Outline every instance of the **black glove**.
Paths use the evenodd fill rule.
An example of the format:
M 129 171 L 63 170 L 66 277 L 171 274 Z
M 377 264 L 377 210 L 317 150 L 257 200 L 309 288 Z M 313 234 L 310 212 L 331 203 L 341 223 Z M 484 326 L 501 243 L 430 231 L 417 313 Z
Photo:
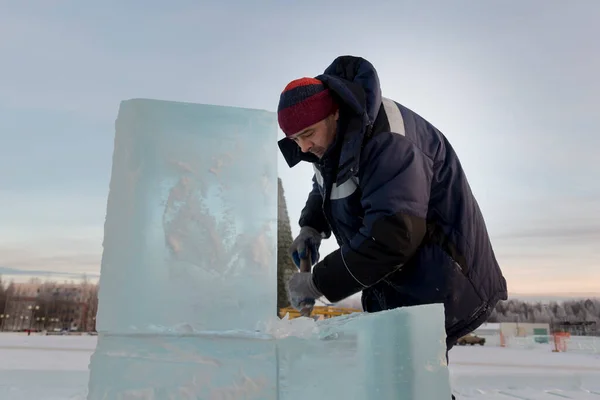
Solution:
M 288 251 L 294 262 L 299 269 L 300 265 L 300 259 L 306 258 L 306 249 L 309 248 L 311 256 L 311 265 L 315 265 L 319 259 L 319 251 L 318 253 L 322 238 L 321 234 L 313 228 L 308 226 L 305 226 L 301 228 L 299 235 L 295 238 Z

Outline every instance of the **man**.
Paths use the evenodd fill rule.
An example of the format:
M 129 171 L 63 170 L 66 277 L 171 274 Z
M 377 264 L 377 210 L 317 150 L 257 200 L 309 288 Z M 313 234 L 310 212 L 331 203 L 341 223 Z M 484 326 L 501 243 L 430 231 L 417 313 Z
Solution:
M 289 83 L 281 94 L 278 110 L 279 124 L 286 137 L 279 141 L 279 146 L 290 168 L 304 160 L 314 165 L 313 187 L 299 220 L 301 231 L 289 250 L 296 263 L 311 249 L 312 272 L 297 272 L 288 283 L 288 291 L 292 306 L 299 309 L 302 302 L 324 297 L 335 303 L 362 290 L 363 310 L 373 312 L 405 306 L 438 303 L 445 304 L 445 321 L 448 351 L 463 336 L 478 327 L 488 318 L 497 302 L 508 298 L 506 283 L 495 257 L 481 212 L 470 188 L 458 158 L 445 136 L 427 121 L 407 108 L 382 96 L 377 72 L 369 62 L 359 57 L 340 56 L 317 78 L 302 78 Z M 322 239 L 334 233 L 340 248 L 319 261 L 318 249 Z

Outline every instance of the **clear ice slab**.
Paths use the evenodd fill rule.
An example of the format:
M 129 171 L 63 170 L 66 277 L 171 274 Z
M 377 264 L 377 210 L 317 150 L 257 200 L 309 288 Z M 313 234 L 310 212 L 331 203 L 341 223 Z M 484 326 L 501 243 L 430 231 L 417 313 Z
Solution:
M 360 313 L 318 321 L 315 337 L 300 339 L 290 336 L 278 341 L 279 389 L 279 399 L 286 400 L 313 399 L 340 399 L 363 400 L 370 399 L 393 400 L 404 399 L 417 400 L 450 399 L 450 392 L 446 353 L 443 304 L 430 305 L 397 309 L 372 314 Z
M 277 123 L 275 114 L 268 111 L 141 99 L 122 102 L 116 122 L 113 163 L 106 217 L 97 322 L 98 329 L 107 332 L 155 332 L 181 323 L 200 330 L 254 329 L 257 322 L 276 314 L 277 150 Z
M 113 399 L 117 400 L 194 399 L 224 400 L 228 399 L 263 400 L 277 400 L 277 362 L 276 347 L 273 340 L 263 339 L 250 335 L 218 333 L 207 333 L 190 335 L 160 335 L 142 334 L 106 335 L 99 337 L 97 348 L 91 359 L 91 366 L 88 400 Z
M 90 400 L 113 399 L 127 400 L 140 399 L 209 399 L 280 400 L 333 399 L 356 400 L 374 399 L 389 400 L 407 399 L 414 400 L 450 399 L 448 368 L 446 364 L 443 305 L 428 305 L 391 310 L 372 314 L 359 313 L 317 322 L 310 320 L 275 321 L 262 332 L 202 332 L 186 334 L 152 335 L 105 335 L 99 338 L 98 346 L 91 360 Z
M 403 399 L 422 400 L 450 398 L 448 371 L 446 364 L 443 308 L 441 304 L 399 309 L 373 314 L 356 314 L 317 322 L 306 318 L 279 320 L 276 316 L 277 131 L 276 114 L 260 110 L 149 100 L 131 100 L 122 102 L 117 119 L 113 165 L 108 202 L 101 273 L 97 327 L 99 333 L 97 349 L 91 359 L 88 399 L 197 399 L 224 400 Z

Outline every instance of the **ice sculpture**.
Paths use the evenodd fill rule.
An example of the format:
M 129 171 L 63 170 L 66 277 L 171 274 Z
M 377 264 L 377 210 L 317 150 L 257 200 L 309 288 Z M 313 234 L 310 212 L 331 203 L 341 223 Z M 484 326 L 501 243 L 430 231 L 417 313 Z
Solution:
M 97 323 L 99 342 L 90 363 L 89 400 L 114 399 L 304 400 L 309 399 L 424 399 L 450 398 L 448 372 L 446 364 L 443 305 L 432 305 L 399 309 L 370 315 L 358 314 L 317 322 L 306 318 L 279 320 L 276 316 L 277 123 L 275 114 L 259 110 L 148 100 L 123 101 L 116 124 L 116 137 L 105 230 Z

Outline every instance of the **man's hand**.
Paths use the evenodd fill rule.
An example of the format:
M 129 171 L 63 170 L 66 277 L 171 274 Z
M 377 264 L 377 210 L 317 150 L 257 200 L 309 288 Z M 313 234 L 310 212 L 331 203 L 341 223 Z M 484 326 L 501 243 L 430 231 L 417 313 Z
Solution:
M 316 230 L 308 226 L 305 226 L 301 228 L 299 235 L 295 238 L 288 251 L 290 256 L 298 268 L 300 267 L 300 259 L 306 258 L 306 253 L 307 247 L 310 251 L 311 257 L 311 265 L 315 265 L 319 259 L 319 251 L 318 253 L 322 238 L 321 234 Z
M 287 284 L 288 297 L 293 308 L 294 308 L 300 311 L 305 305 L 312 305 L 316 299 L 322 296 L 320 292 L 316 287 L 313 281 L 312 273 L 308 272 L 300 272 L 293 274 Z

